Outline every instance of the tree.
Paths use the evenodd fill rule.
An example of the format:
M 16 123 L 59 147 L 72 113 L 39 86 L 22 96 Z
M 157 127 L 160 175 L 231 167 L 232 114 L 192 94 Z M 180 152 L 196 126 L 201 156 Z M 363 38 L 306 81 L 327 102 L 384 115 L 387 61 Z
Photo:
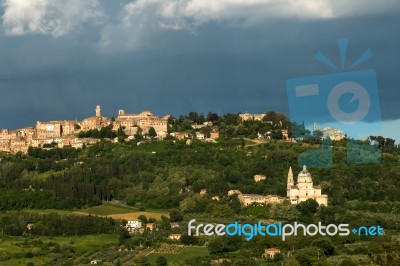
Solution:
M 234 214 L 233 210 L 227 205 L 223 204 L 224 205 L 220 204 L 214 206 L 212 210 L 212 216 L 215 217 L 232 217 Z
M 278 204 L 274 204 L 271 208 L 270 215 L 271 213 L 271 218 L 277 220 L 282 220 L 293 221 L 298 219 L 300 213 L 299 212 L 294 205 L 292 205 L 289 201 L 285 201 L 285 202 Z
M 234 114 L 228 113 L 223 116 L 223 119 L 226 125 L 235 125 L 235 126 L 239 124 L 240 122 L 240 118 L 239 114 Z
M 292 258 L 288 260 L 284 263 L 284 266 L 301 266 L 299 262 L 294 258 Z
M 210 254 L 218 254 L 222 253 L 227 252 L 229 251 L 226 245 L 226 241 L 223 240 L 222 237 L 218 237 L 214 239 L 213 239 L 208 243 L 208 247 Z
M 171 220 L 166 217 L 167 216 L 162 215 L 161 218 L 161 222 L 160 220 L 159 226 L 160 230 L 170 230 L 171 228 L 170 221 Z
M 198 113 L 196 112 L 190 112 L 188 116 L 188 120 L 192 122 L 192 123 L 196 123 L 197 125 L 198 121 Z
M 169 123 L 167 124 L 173 125 L 171 124 L 175 124 L 176 118 L 172 116 L 169 116 L 167 122 Z
M 136 202 L 135 203 L 135 198 L 131 195 L 127 195 L 124 200 L 125 200 L 126 204 L 130 206 L 135 206 Z
M 147 217 L 144 215 L 140 215 L 140 217 L 139 215 L 137 219 L 143 223 L 144 224 L 146 224 L 148 221 Z
M 156 265 L 159 266 L 164 266 L 168 265 L 167 260 L 166 258 L 162 256 L 158 256 L 156 261 Z
M 313 136 L 317 139 L 321 139 L 323 136 L 323 132 L 319 130 L 314 130 L 313 132 Z
M 300 211 L 302 215 L 309 215 L 313 213 L 316 213 L 318 209 L 319 205 L 314 199 L 309 199 L 307 200 L 302 202 L 297 205 L 296 208 Z
M 150 266 L 150 264 L 148 260 L 148 257 L 144 256 L 139 257 L 136 261 L 137 263 L 137 265 L 144 266 Z
M 169 216 L 170 214 L 170 221 L 173 222 L 181 222 L 183 219 L 183 215 L 179 209 L 171 209 Z
M 215 194 L 221 194 L 225 195 L 229 188 L 228 184 L 225 179 L 225 177 L 221 174 L 214 178 L 209 186 L 209 189 L 210 193 Z M 230 158 L 229 158 L 223 154 L 221 155 L 220 155 L 218 160 L 221 164 L 225 166 L 230 164 L 231 161 Z
M 124 132 L 124 128 L 120 126 L 117 131 L 117 134 L 118 142 L 123 142 L 127 137 L 126 133 Z
M 325 255 L 321 252 L 320 251 L 321 254 L 318 253 L 318 249 L 309 247 L 310 248 L 306 248 L 302 249 L 302 252 L 296 255 L 295 258 L 299 263 L 301 265 L 314 265 L 317 260 L 318 262 L 318 257 L 322 257 Z M 320 256 L 317 255 L 319 254 Z
M 321 249 L 326 256 L 330 256 L 334 255 L 335 251 L 335 247 L 330 239 L 326 238 L 322 239 L 318 239 L 313 241 L 312 245 Z
M 125 227 L 120 227 L 118 231 L 118 237 L 119 243 L 123 243 L 126 240 L 130 238 L 130 234 L 129 233 Z
M 271 123 L 275 124 L 279 121 L 277 113 L 273 111 L 268 111 L 264 117 L 263 116 L 263 121 L 268 122 L 273 122 Z
M 194 236 L 190 236 L 187 234 L 183 234 L 180 239 L 181 243 L 185 245 L 197 245 L 198 243 L 198 238 Z
M 209 121 L 214 122 L 218 120 L 219 118 L 219 116 L 217 114 L 209 112 L 207 116 L 207 119 L 205 120 Z
M 241 214 L 243 214 L 247 216 L 251 216 L 259 218 L 268 218 L 269 216 L 269 211 L 270 207 L 267 205 L 262 204 L 258 203 L 253 203 L 249 205 L 240 210 Z
M 135 139 L 138 140 L 142 139 L 144 137 L 142 136 L 143 130 L 139 127 L 138 126 L 136 133 L 137 134 L 134 134 Z
M 210 134 L 212 130 L 212 128 L 208 126 L 202 128 L 201 127 L 200 132 L 204 134 L 206 138 L 209 138 L 210 136 Z
M 90 203 L 91 206 L 96 206 L 101 205 L 102 202 L 100 198 L 96 195 L 94 195 L 92 201 Z
M 232 252 L 237 250 L 241 247 L 243 240 L 240 236 L 221 236 L 223 237 L 219 237 L 212 240 L 208 243 L 208 248 L 210 252 L 210 254 L 220 254 L 228 252 Z
M 179 131 L 184 131 L 193 129 L 190 121 L 186 119 L 185 119 L 180 123 L 179 127 Z
M 150 127 L 148 133 L 148 135 L 152 138 L 156 137 L 157 136 L 156 129 L 155 131 L 154 127 Z
M 250 258 L 245 258 L 247 259 L 239 259 L 235 260 L 233 264 L 231 265 L 234 266 L 256 266 L 257 264 L 255 260 Z
M 203 113 L 199 114 L 197 121 L 198 124 L 204 124 L 205 120 L 205 118 L 203 114 L 201 114 Z
M 350 259 L 344 259 L 340 264 L 340 266 L 356 266 L 356 264 Z
M 189 258 L 185 260 L 184 265 L 189 266 L 211 266 L 210 259 L 207 257 L 196 257 L 192 258 Z
M 207 199 L 200 196 L 201 195 L 196 194 L 191 196 L 185 198 L 185 199 L 180 202 L 180 208 L 184 214 L 185 213 L 200 212 L 204 211 L 207 203 Z

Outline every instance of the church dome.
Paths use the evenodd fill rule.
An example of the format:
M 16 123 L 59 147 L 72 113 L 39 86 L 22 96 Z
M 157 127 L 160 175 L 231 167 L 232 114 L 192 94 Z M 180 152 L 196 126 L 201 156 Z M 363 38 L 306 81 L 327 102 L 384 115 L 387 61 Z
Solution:
M 302 172 L 301 170 L 300 173 L 299 172 L 298 177 L 302 176 L 306 177 L 307 176 L 311 176 L 310 172 L 307 170 L 306 165 L 304 165 L 303 168 Z
M 312 182 L 312 178 L 310 173 L 307 169 L 305 165 L 304 165 L 302 170 L 298 175 L 298 183 Z

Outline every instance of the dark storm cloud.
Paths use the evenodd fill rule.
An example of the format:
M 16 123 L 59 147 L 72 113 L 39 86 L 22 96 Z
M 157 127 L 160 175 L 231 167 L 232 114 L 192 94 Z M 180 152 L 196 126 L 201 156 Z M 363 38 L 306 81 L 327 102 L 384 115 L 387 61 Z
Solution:
M 338 38 L 349 38 L 348 62 L 353 62 L 367 47 L 372 49 L 374 57 L 356 69 L 373 68 L 377 71 L 383 118 L 388 119 L 400 119 L 400 109 L 396 107 L 400 96 L 398 88 L 400 80 L 397 70 L 400 66 L 398 45 L 400 41 L 400 17 L 398 12 L 375 15 L 367 15 L 325 20 L 292 20 L 285 18 L 277 18 L 248 27 L 235 27 L 209 22 L 198 27 L 195 32 L 183 30 L 160 30 L 141 35 L 140 49 L 103 51 L 98 44 L 102 37 L 104 25 L 82 25 L 75 33 L 55 38 L 49 35 L 0 36 L 0 95 L 1 128 L 8 127 L 12 128 L 33 125 L 38 120 L 82 118 L 93 114 L 95 105 L 100 104 L 106 116 L 116 115 L 118 109 L 123 108 L 130 112 L 138 112 L 148 108 L 161 115 L 168 113 L 183 114 L 191 111 L 206 112 L 211 111 L 220 113 L 246 111 L 260 113 L 271 109 L 284 112 L 288 111 L 285 83 L 289 78 L 338 72 L 313 59 L 316 52 L 320 50 L 339 65 Z M 102 4 L 110 20 L 116 22 L 121 5 Z

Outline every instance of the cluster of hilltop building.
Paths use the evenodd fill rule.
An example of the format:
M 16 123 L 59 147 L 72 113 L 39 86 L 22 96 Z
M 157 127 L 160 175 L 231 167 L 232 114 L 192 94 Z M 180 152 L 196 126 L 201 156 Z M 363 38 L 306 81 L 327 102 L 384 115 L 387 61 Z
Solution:
M 58 147 L 69 146 L 80 148 L 85 145 L 96 143 L 98 140 L 90 138 L 77 138 L 77 134 L 81 131 L 99 129 L 113 124 L 113 130 L 117 130 L 121 127 L 129 137 L 137 133 L 139 126 L 144 134 L 151 128 L 155 128 L 157 135 L 166 135 L 169 115 L 162 117 L 155 116 L 151 111 L 145 111 L 139 114 L 128 114 L 123 110 L 119 110 L 117 118 L 110 119 L 101 115 L 101 107 L 96 105 L 95 115 L 84 119 L 81 121 L 68 120 L 43 122 L 38 120 L 35 127 L 28 127 L 15 130 L 3 129 L 0 133 L 0 151 L 13 152 L 13 153 L 20 152 L 26 153 L 29 147 L 42 147 L 46 144 L 56 143 Z
M 345 138 L 346 138 L 346 136 L 344 132 L 342 130 L 334 128 L 329 127 L 319 128 L 317 127 L 317 123 L 314 122 L 313 127 L 313 133 L 318 135 L 318 134 L 324 139 L 329 139 L 333 141 L 339 141 Z
M 61 148 L 65 146 L 70 146 L 76 148 L 82 148 L 83 146 L 93 144 L 100 140 L 92 138 L 77 138 L 79 132 L 97 129 L 99 130 L 107 126 L 112 125 L 112 130 L 116 131 L 122 128 L 129 139 L 134 137 L 140 128 L 142 134 L 147 134 L 150 128 L 154 128 L 157 134 L 157 137 L 161 139 L 167 136 L 168 121 L 171 115 L 166 115 L 162 117 L 156 116 L 150 111 L 144 111 L 138 114 L 133 114 L 127 113 L 122 109 L 118 111 L 118 117 L 110 119 L 101 115 L 101 106 L 96 106 L 95 115 L 84 119 L 82 121 L 72 120 L 37 121 L 36 127 L 27 127 L 14 130 L 6 129 L 0 130 L 0 151 L 16 153 L 18 152 L 27 153 L 29 147 L 52 147 L 56 146 Z M 188 133 L 173 132 L 169 134 L 179 140 L 195 138 L 200 140 L 213 142 L 220 137 L 218 130 L 213 129 L 208 136 L 198 131 L 192 136 Z M 246 121 L 250 120 L 257 121 L 261 121 L 265 116 L 265 114 L 252 114 L 247 112 L 239 115 L 242 121 Z M 212 126 L 212 122 L 206 122 L 201 125 L 192 125 L 195 130 L 206 126 Z M 283 139 L 288 139 L 288 129 L 282 129 Z M 270 131 L 258 138 L 269 138 Z
M 309 199 L 313 199 L 320 205 L 328 206 L 328 196 L 323 194 L 320 186 L 313 184 L 312 176 L 305 166 L 304 166 L 297 176 L 297 182 L 294 181 L 293 172 L 290 166 L 287 178 L 287 193 L 286 198 L 278 195 L 269 195 L 247 194 L 242 193 L 238 190 L 232 190 L 228 191 L 228 196 L 233 196 L 231 195 L 237 194 L 242 207 L 245 207 L 255 203 L 262 204 L 272 204 L 281 203 L 286 200 L 288 200 L 293 204 L 298 204 L 305 201 Z M 255 182 L 259 182 L 265 180 L 264 176 L 258 175 L 254 177 Z

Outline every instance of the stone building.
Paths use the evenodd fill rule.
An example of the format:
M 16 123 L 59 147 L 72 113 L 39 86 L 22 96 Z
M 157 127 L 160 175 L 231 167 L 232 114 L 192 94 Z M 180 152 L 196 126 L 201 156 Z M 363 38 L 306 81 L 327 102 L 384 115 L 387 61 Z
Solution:
M 62 133 L 61 126 L 61 124 L 55 121 L 47 122 L 43 122 L 37 121 L 36 127 L 37 133 L 37 138 L 39 139 L 52 138 L 57 137 L 61 137 Z
M 269 205 L 267 204 L 273 204 L 282 203 L 286 198 L 276 195 L 268 195 L 248 194 L 244 194 L 240 193 L 239 195 L 238 193 L 238 199 L 240 202 L 242 207 L 246 207 L 254 203 Z
M 266 248 L 263 255 L 262 253 L 262 257 L 268 259 L 274 259 L 277 254 L 280 254 L 281 251 L 279 249 L 275 248 L 268 248 L 267 250 Z
M 256 175 L 255 174 L 254 179 L 255 182 L 259 182 L 265 180 L 266 180 L 266 176 L 264 175 Z
M 239 114 L 239 116 L 242 120 L 243 121 L 250 121 L 248 120 L 260 121 L 264 118 L 266 114 L 253 114 L 249 113 L 245 112 L 247 113 Z
M 37 132 L 35 128 L 31 127 L 27 127 L 20 129 L 16 130 L 17 134 L 18 137 L 21 138 L 25 139 L 27 142 L 31 142 L 33 138 L 36 138 L 37 134 Z
M 227 194 L 228 196 L 229 197 L 235 195 L 235 194 L 238 195 L 242 194 L 241 191 L 237 190 L 229 190 Z
M 147 133 L 150 128 L 153 127 L 158 135 L 162 132 L 167 132 L 167 127 L 168 123 L 169 115 L 162 117 L 155 116 L 151 111 L 144 111 L 139 114 L 128 114 L 124 112 L 126 111 L 122 109 L 118 111 L 118 116 L 113 123 L 113 129 L 117 131 L 119 127 L 122 127 L 127 135 L 133 135 L 132 133 L 136 134 L 138 126 L 143 130 L 143 133 Z
M 212 130 L 210 133 L 210 138 L 216 140 L 214 139 L 218 139 L 220 135 L 219 131 L 215 130 Z
M 61 137 L 64 136 L 70 136 L 75 134 L 75 128 L 78 122 L 74 121 L 69 121 L 65 120 L 63 121 L 53 121 L 45 122 L 37 121 L 36 126 L 36 138 L 40 139 L 55 138 Z
M 172 240 L 180 240 L 181 238 L 181 234 L 169 234 L 168 238 Z
M 4 129 L 0 131 L 0 151 L 9 152 L 15 153 L 20 152 L 26 153 L 31 142 L 34 137 L 36 137 L 36 131 L 34 128 L 29 127 L 15 130 Z
M 318 135 L 319 134 L 324 139 L 329 139 L 333 141 L 339 141 L 345 138 L 346 138 L 346 136 L 344 132 L 342 130 L 334 128 L 327 127 L 323 128 L 319 128 L 317 127 L 317 123 L 314 123 L 313 126 L 313 133 Z
M 137 220 L 130 220 L 129 222 L 128 220 L 125 226 L 125 227 L 130 233 L 133 232 L 142 227 L 142 222 Z
M 293 176 L 292 168 L 290 166 L 287 179 L 287 196 L 292 204 L 297 204 L 301 202 L 305 201 L 309 199 L 313 199 L 318 202 L 319 205 L 323 205 L 328 206 L 328 195 L 322 195 L 320 186 L 314 186 L 311 174 L 304 165 L 303 168 L 298 175 L 297 180 L 297 184 L 295 184 Z
M 108 118 L 101 115 L 101 107 L 98 105 L 97 107 L 96 105 L 95 116 L 89 117 L 85 119 L 81 122 L 81 130 L 84 131 L 96 129 L 100 130 L 101 128 L 109 125 L 110 124 L 110 120 Z

